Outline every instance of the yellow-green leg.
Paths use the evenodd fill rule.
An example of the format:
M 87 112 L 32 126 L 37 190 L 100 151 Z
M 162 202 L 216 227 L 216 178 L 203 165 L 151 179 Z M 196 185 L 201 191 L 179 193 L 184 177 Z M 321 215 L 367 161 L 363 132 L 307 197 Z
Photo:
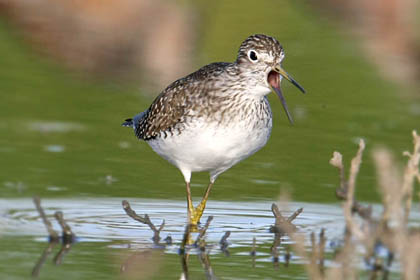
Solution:
M 190 185 L 189 181 L 187 184 L 186 182 L 187 193 L 187 197 L 188 217 L 189 223 L 194 226 L 198 224 L 203 213 L 210 193 L 211 188 L 214 184 L 210 182 L 202 199 L 200 203 L 194 208 L 191 197 Z

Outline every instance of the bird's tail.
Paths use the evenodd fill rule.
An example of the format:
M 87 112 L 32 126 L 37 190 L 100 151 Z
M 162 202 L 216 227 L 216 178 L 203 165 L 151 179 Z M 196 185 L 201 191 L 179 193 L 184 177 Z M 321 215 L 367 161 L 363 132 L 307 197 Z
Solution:
M 145 116 L 146 112 L 142 112 L 132 117 L 134 118 L 129 118 L 125 120 L 122 124 L 122 126 L 128 127 L 132 127 L 136 131 L 140 123 L 140 120 Z
M 129 127 L 133 127 L 133 120 L 132 118 L 128 118 L 128 120 L 127 118 L 123 124 L 122 122 L 122 126 Z

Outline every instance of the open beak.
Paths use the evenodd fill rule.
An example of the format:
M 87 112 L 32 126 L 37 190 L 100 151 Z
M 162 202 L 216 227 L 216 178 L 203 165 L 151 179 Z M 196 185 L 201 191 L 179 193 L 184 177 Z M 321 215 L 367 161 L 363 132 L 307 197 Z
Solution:
M 303 93 L 305 93 L 305 90 L 279 65 L 278 65 L 274 67 L 272 71 L 270 71 L 267 78 L 270 85 L 276 93 L 280 99 L 282 103 L 282 105 L 285 111 L 290 123 L 293 124 L 293 120 L 289 111 L 284 97 L 281 90 L 280 85 L 281 80 L 280 75 L 287 80 L 297 87 Z

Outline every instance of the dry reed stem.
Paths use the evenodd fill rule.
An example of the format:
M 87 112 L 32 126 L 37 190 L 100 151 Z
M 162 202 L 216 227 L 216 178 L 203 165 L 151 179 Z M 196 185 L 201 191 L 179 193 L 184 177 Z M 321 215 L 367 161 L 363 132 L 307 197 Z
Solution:
M 320 280 L 324 279 L 318 266 L 316 262 L 310 261 L 313 259 L 308 256 L 308 255 L 305 249 L 305 238 L 303 234 L 293 233 L 295 232 L 290 232 L 288 233 L 289 237 L 293 240 L 293 242 L 292 246 L 297 255 L 301 257 L 304 261 L 304 265 L 310 279 L 315 280 Z
M 347 189 L 344 172 L 344 166 L 342 162 L 342 154 L 336 151 L 333 153 L 333 157 L 331 158 L 329 163 L 333 166 L 339 169 L 340 183 L 341 189 L 343 190 Z
M 377 235 L 391 251 L 399 256 L 402 266 L 402 272 L 403 279 L 419 279 L 419 274 L 418 270 L 420 266 L 420 236 L 418 232 L 414 231 L 414 233 L 410 231 L 407 225 L 409 215 L 411 208 L 414 183 L 415 179 L 419 180 L 420 142 L 420 138 L 415 131 L 412 132 L 414 146 L 413 153 L 403 152 L 409 159 L 402 175 L 398 171 L 391 155 L 388 151 L 381 149 L 375 151 L 374 157 L 379 177 L 379 185 L 382 191 L 384 210 L 381 221 L 381 226 Z M 393 230 L 388 230 L 384 227 L 389 224 Z
M 344 212 L 345 216 L 346 224 L 351 233 L 361 240 L 366 238 L 365 234 L 358 225 L 354 222 L 352 215 L 352 211 L 354 198 L 355 186 L 356 178 L 360 168 L 362 162 L 362 158 L 363 152 L 365 148 L 365 143 L 362 138 L 359 142 L 359 148 L 356 156 L 352 159 L 351 164 L 350 173 L 348 183 L 347 198 L 344 204 Z
M 420 275 L 419 273 L 420 261 L 420 234 L 417 233 L 410 236 L 404 246 L 401 256 L 404 267 L 403 272 L 403 279 L 408 280 L 412 280 L 419 279 Z
M 354 245 L 351 241 L 351 233 L 346 230 L 344 242 L 344 245 L 337 254 L 333 260 L 340 265 L 338 266 L 333 266 L 326 270 L 325 275 L 325 279 L 333 280 L 350 279 L 357 279 L 355 268 L 353 264 L 355 250 Z
M 376 168 L 378 179 L 379 187 L 381 191 L 382 195 L 383 205 L 384 209 L 382 215 L 381 220 L 383 223 L 394 222 L 398 224 L 398 228 L 400 228 L 405 224 L 402 223 L 403 217 L 401 211 L 401 205 L 403 194 L 400 184 L 401 180 L 401 176 L 395 167 L 393 163 L 394 160 L 388 150 L 382 149 L 375 149 L 373 152 L 373 156 Z
M 347 200 L 349 184 L 350 182 L 346 180 L 344 172 L 344 165 L 342 162 L 342 156 L 339 152 L 335 151 L 332 158 L 330 160 L 330 164 L 335 167 L 339 169 L 340 183 L 340 187 L 336 189 L 336 197 L 341 200 Z M 353 197 L 353 201 L 351 210 L 356 213 L 361 217 L 368 220 L 371 219 L 372 210 L 371 207 L 366 207 L 361 204 Z M 352 182 L 354 185 L 359 166 L 355 175 L 353 170 Z M 363 144 L 364 147 L 364 141 Z
M 420 183 L 419 163 L 420 159 L 420 137 L 415 130 L 412 133 L 414 146 L 412 154 L 406 151 L 402 154 L 409 158 L 404 172 L 403 179 L 402 189 L 405 201 L 404 214 L 404 222 L 407 223 L 409 215 L 411 209 L 412 201 L 413 189 L 414 181 L 417 177 L 418 182 Z
M 355 255 L 355 244 L 352 237 L 357 238 L 365 248 L 366 252 L 365 258 L 373 260 L 374 270 L 370 275 L 372 280 L 378 278 L 381 273 L 383 279 L 388 279 L 389 269 L 394 255 L 399 256 L 402 266 L 401 277 L 410 280 L 419 279 L 420 257 L 420 230 L 408 230 L 407 223 L 408 215 L 411 209 L 414 182 L 416 178 L 420 183 L 419 163 L 420 159 L 420 137 L 413 130 L 414 148 L 412 154 L 405 152 L 409 159 L 405 169 L 404 176 L 400 175 L 389 152 L 384 149 L 376 149 L 373 154 L 377 169 L 379 185 L 382 192 L 383 204 L 384 209 L 380 220 L 376 220 L 371 217 L 370 208 L 364 207 L 354 199 L 356 180 L 360 167 L 365 144 L 362 139 L 359 143 L 359 148 L 356 156 L 352 159 L 348 182 L 345 178 L 342 155 L 335 151 L 329 163 L 339 169 L 340 181 L 340 187 L 336 190 L 337 198 L 344 200 L 343 207 L 346 223 L 346 229 L 344 245 L 333 260 L 340 265 L 331 267 L 323 274 L 321 265 L 318 265 L 318 259 L 322 263 L 325 240 L 320 235 L 319 246 L 316 246 L 315 235 L 311 234 L 312 254 L 310 258 L 305 249 L 303 236 L 290 231 L 286 232 L 294 242 L 293 247 L 297 254 L 303 258 L 308 275 L 310 279 L 358 279 L 358 270 L 354 264 L 357 259 Z M 375 248 L 379 241 L 389 250 L 387 261 L 376 255 Z M 355 222 L 352 212 L 357 212 L 364 220 L 364 228 Z
M 366 212 L 366 208 L 364 208 L 354 199 L 355 185 L 356 179 L 362 162 L 362 158 L 363 152 L 365 148 L 365 143 L 362 138 L 359 142 L 359 147 L 358 151 L 356 155 L 351 162 L 350 172 L 348 181 L 345 180 L 344 171 L 344 166 L 342 162 L 342 155 L 338 152 L 334 152 L 332 157 L 330 161 L 330 164 L 339 169 L 340 175 L 340 190 L 336 191 L 337 196 L 342 199 L 344 198 L 345 202 L 343 203 L 343 207 L 346 223 L 347 228 L 351 231 L 352 235 L 355 235 L 358 239 L 363 240 L 366 238 L 366 234 L 355 222 L 352 215 L 353 209 L 357 212 L 362 216 L 370 216 L 370 214 L 367 215 L 363 213 Z

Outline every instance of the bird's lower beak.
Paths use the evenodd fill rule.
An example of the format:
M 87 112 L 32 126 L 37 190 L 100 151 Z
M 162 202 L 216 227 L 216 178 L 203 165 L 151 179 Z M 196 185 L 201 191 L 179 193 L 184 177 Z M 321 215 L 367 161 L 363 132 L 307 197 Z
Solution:
M 270 85 L 276 93 L 280 99 L 282 103 L 284 109 L 288 118 L 290 123 L 293 124 L 293 120 L 289 111 L 284 97 L 282 93 L 282 91 L 280 85 L 281 80 L 280 75 L 287 80 L 297 87 L 300 90 L 304 93 L 305 93 L 305 91 L 286 71 L 278 65 L 277 66 L 273 68 L 273 70 L 269 72 L 267 80 Z

